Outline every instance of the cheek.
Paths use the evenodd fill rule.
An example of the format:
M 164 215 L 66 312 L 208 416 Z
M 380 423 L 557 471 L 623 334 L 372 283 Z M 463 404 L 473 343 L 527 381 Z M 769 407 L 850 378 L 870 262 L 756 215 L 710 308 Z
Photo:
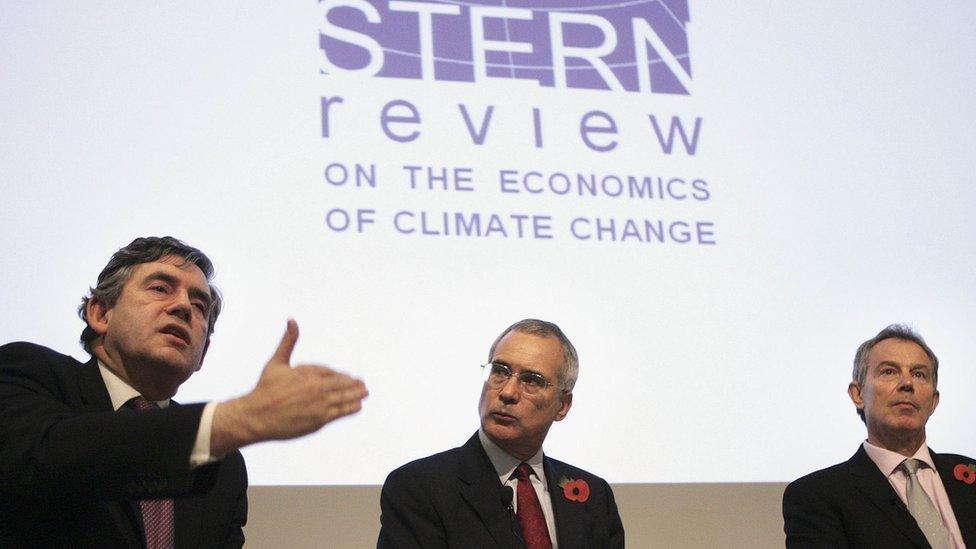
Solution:
M 534 408 L 539 416 L 543 416 L 550 420 L 554 420 L 557 416 L 561 408 L 561 403 L 558 401 L 554 403 L 551 402 L 537 403 Z
M 892 391 L 889 387 L 882 385 L 877 385 L 868 393 L 867 397 L 874 399 L 883 398 L 884 395 L 888 394 Z

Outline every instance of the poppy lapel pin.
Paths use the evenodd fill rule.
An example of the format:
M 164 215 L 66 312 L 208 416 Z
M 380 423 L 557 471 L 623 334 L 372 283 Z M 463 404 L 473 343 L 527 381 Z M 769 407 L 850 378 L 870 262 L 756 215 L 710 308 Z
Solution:
M 557 484 L 563 489 L 563 495 L 567 500 L 581 503 L 585 503 L 588 499 L 590 494 L 590 488 L 587 482 L 582 479 L 574 479 L 562 476 Z
M 971 463 L 969 464 L 964 464 L 960 463 L 954 467 L 953 471 L 955 479 L 963 482 L 969 485 L 976 483 L 976 464 Z

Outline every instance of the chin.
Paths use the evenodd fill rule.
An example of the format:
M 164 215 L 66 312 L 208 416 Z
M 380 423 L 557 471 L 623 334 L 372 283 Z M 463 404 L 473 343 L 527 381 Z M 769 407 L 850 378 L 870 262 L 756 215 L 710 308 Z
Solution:
M 494 439 L 499 440 L 511 440 L 517 438 L 517 434 L 511 429 L 506 428 L 503 426 L 493 424 L 483 425 L 484 431 Z
M 890 426 L 894 430 L 904 432 L 913 432 L 918 431 L 924 428 L 924 423 L 916 421 L 899 421 Z
M 179 349 L 167 347 L 159 350 L 155 355 L 158 362 L 163 363 L 172 368 L 195 371 L 197 363 L 199 365 L 200 358 L 197 353 L 193 353 L 188 349 Z
M 168 376 L 178 380 L 178 384 L 181 384 L 191 377 L 193 373 L 199 369 L 185 359 L 177 361 L 171 359 L 161 358 L 158 363 L 161 367 L 165 368 Z

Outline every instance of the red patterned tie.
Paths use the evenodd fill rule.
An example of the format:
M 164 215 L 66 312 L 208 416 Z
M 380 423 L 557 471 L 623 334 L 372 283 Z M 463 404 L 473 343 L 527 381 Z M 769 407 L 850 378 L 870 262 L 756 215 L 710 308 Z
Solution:
M 516 515 L 521 528 L 527 549 L 551 549 L 552 545 L 546 521 L 537 495 L 530 479 L 530 475 L 535 474 L 532 468 L 528 464 L 523 462 L 516 468 L 517 484 L 517 511 Z
M 154 499 L 150 500 L 140 500 L 139 503 L 142 515 L 147 549 L 173 549 L 175 540 L 174 515 L 174 503 L 172 499 Z M 156 403 L 139 396 L 127 401 L 131 408 L 140 411 L 152 410 L 158 408 Z

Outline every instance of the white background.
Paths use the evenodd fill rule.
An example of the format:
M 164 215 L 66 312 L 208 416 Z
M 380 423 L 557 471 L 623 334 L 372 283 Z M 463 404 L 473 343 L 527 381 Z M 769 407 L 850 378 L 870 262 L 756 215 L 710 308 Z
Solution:
M 315 3 L 261 3 L 1 3 L 0 8 L 0 246 L 2 258 L 0 341 L 31 340 L 87 360 L 76 339 L 83 325 L 73 311 L 112 252 L 138 235 L 173 234 L 209 253 L 227 302 L 203 370 L 180 390 L 179 401 L 235 397 L 251 388 L 291 315 L 303 330 L 295 359 L 327 363 L 364 377 L 371 393 L 361 413 L 296 442 L 262 444 L 245 450 L 252 484 L 379 484 L 387 472 L 406 461 L 461 444 L 477 428 L 478 368 L 498 331 L 530 315 L 558 322 L 578 347 L 582 365 L 572 412 L 550 432 L 545 451 L 618 482 L 784 481 L 847 458 L 866 435 L 846 394 L 854 348 L 891 321 L 908 322 L 920 330 L 941 359 L 941 404 L 928 427 L 930 445 L 937 451 L 976 453 L 972 420 L 974 324 L 976 87 L 976 7 L 971 3 L 692 2 L 689 30 L 694 92 L 691 97 L 545 88 L 511 79 L 469 84 L 322 75 L 318 33 L 324 10 Z M 378 223 L 364 234 L 332 233 L 322 219 L 333 207 L 416 210 L 545 213 L 564 220 L 575 215 L 703 219 L 715 221 L 717 246 L 577 241 L 562 236 L 551 240 L 403 236 Z M 501 169 L 702 177 L 709 182 L 713 199 L 699 204 L 576 197 L 503 195 L 493 190 L 492 172 Z M 471 167 L 478 173 L 476 193 L 410 192 L 396 169 L 403 164 Z M 704 119 L 697 156 L 665 155 L 655 148 L 647 114 Z M 392 143 L 379 128 L 379 108 L 391 99 L 407 99 L 422 112 L 421 138 L 410 144 Z M 619 149 L 598 154 L 583 146 L 577 129 L 581 115 L 592 108 L 612 114 L 620 127 Z M 322 179 L 329 162 L 375 163 L 382 176 L 376 189 L 334 188 Z M 462 102 L 479 118 L 488 104 L 497 110 L 484 145 L 473 145 L 456 106 Z M 319 99 L 343 95 L 329 140 L 320 138 Z M 532 147 L 531 108 L 542 109 L 547 141 L 543 149 Z

